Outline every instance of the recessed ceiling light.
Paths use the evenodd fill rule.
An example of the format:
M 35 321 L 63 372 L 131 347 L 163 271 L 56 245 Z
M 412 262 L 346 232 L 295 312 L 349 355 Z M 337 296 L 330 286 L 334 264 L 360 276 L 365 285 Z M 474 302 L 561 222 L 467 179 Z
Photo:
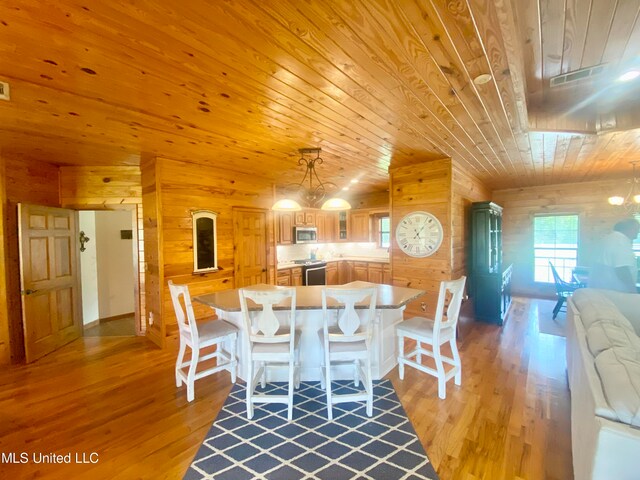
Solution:
M 481 74 L 479 75 L 473 79 L 474 84 L 478 85 L 482 85 L 487 83 L 491 81 L 492 77 L 490 74 Z
M 347 191 L 350 189 L 348 188 L 350 187 L 346 186 L 342 188 L 343 191 Z
M 640 77 L 640 70 L 639 70 L 633 69 L 635 70 L 630 70 L 622 74 L 618 79 L 619 81 L 624 82 L 630 81 Z
M 355 179 L 350 180 L 350 183 L 354 184 L 359 182 L 359 180 L 354 178 Z

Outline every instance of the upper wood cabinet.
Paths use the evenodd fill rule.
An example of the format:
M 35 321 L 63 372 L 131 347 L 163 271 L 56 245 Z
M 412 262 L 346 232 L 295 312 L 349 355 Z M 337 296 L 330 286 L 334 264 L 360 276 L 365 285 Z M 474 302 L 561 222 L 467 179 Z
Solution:
M 317 234 L 318 242 L 323 243 L 328 243 L 334 241 L 334 226 L 336 214 L 330 212 L 320 211 L 315 213 L 315 225 L 317 228 Z
M 289 245 L 293 243 L 293 232 L 294 214 L 290 212 L 280 212 L 277 216 L 278 230 L 278 234 L 277 243 L 280 245 Z
M 296 226 L 315 226 L 316 222 L 316 212 L 312 211 L 303 210 L 295 213 L 295 217 L 294 221 Z
M 349 241 L 356 242 L 370 242 L 370 213 L 368 210 L 362 211 L 355 210 L 350 212 L 350 229 L 348 237 Z
M 334 237 L 334 241 L 338 242 L 343 241 L 348 241 L 349 216 L 347 211 L 340 211 L 335 215 L 334 220 L 334 230 L 335 232 Z

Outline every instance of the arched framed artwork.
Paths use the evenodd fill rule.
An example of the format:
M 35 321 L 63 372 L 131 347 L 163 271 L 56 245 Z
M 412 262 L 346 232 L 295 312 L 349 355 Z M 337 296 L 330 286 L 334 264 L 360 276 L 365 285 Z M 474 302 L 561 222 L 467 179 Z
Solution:
M 217 259 L 217 213 L 205 210 L 192 211 L 193 236 L 194 273 L 200 273 L 213 272 L 218 270 Z

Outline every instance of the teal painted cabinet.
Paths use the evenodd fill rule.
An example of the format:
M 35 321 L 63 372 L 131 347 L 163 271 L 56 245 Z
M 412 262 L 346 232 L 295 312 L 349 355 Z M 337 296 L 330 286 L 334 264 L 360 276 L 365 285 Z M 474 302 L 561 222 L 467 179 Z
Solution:
M 503 325 L 506 316 L 511 302 L 511 265 L 503 265 L 502 256 L 502 207 L 492 202 L 478 202 L 472 204 L 471 213 L 471 249 L 469 257 L 470 265 L 468 266 L 470 285 L 469 291 L 473 299 L 475 318 L 481 321 Z

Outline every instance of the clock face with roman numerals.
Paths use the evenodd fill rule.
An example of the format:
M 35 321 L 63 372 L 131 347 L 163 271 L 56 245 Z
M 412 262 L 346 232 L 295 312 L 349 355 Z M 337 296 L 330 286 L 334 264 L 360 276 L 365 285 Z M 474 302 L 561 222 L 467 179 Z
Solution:
M 420 211 L 416 211 L 405 216 L 399 223 L 396 228 L 396 240 L 401 250 L 408 255 L 415 257 L 426 257 L 435 253 L 441 245 L 443 238 L 443 229 L 441 224 L 435 216 L 429 213 Z

